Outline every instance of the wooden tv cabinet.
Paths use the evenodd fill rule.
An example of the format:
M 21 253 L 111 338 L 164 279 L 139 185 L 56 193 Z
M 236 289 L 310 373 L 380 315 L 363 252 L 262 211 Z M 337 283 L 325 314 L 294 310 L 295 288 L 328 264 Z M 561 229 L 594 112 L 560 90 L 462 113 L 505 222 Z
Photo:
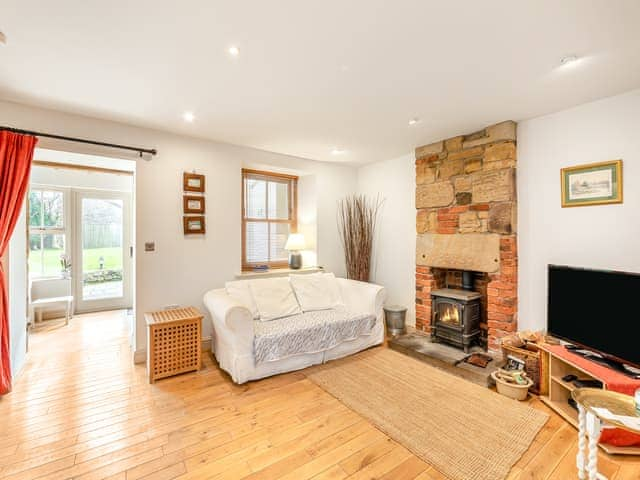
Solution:
M 582 379 L 592 379 L 601 381 L 603 385 L 603 389 L 606 389 L 606 382 L 589 372 L 574 364 L 568 360 L 557 356 L 542 344 L 540 348 L 543 354 L 547 356 L 548 379 L 549 383 L 548 390 L 548 394 L 540 396 L 541 401 L 551 408 L 577 429 L 578 427 L 578 412 L 567 403 L 572 391 L 577 388 L 570 383 L 564 382 L 561 378 L 569 374 L 573 374 Z M 599 444 L 600 448 L 609 454 L 640 455 L 640 447 L 621 447 L 605 444 Z

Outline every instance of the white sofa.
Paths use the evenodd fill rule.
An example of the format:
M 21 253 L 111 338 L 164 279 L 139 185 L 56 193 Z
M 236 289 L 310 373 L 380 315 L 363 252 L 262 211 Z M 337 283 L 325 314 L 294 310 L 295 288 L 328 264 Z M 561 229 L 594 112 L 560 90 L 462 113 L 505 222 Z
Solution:
M 333 274 L 313 274 L 317 275 L 331 275 L 340 299 L 341 304 L 334 312 L 347 311 L 353 318 L 353 314 L 367 314 L 371 327 L 365 330 L 354 330 L 354 338 L 344 338 L 331 344 L 320 350 L 299 352 L 285 357 L 260 361 L 256 360 L 254 343 L 256 330 L 260 331 L 260 323 L 259 313 L 251 303 L 251 298 L 240 299 L 234 290 L 229 290 L 229 283 L 238 284 L 242 282 L 267 282 L 269 279 L 249 280 L 228 283 L 226 288 L 211 290 L 204 295 L 204 303 L 211 315 L 214 332 L 212 340 L 212 350 L 221 368 L 230 374 L 234 382 L 239 384 L 277 374 L 301 369 L 352 354 L 383 342 L 384 333 L 383 305 L 385 298 L 385 291 L 383 287 L 373 284 L 333 277 Z M 306 313 L 298 313 L 276 321 L 291 322 L 303 322 Z M 328 314 L 324 312 L 312 312 L 316 317 Z M 262 287 L 260 283 L 250 283 L 255 288 Z M 293 295 L 299 307 L 298 296 Z

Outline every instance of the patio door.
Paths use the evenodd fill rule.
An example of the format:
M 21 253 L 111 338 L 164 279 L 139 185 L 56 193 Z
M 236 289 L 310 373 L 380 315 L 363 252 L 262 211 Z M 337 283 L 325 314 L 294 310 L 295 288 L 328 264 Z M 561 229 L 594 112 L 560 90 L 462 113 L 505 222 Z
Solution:
M 76 229 L 74 264 L 76 311 L 83 312 L 132 307 L 131 262 L 132 264 L 130 194 L 121 192 L 77 191 L 75 195 Z

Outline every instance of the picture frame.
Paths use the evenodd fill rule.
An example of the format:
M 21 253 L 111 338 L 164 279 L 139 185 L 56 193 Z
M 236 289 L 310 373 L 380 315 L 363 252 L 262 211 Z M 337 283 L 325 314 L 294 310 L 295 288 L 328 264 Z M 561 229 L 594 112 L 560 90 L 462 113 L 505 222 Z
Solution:
M 622 159 L 608 161 L 563 168 L 561 170 L 561 204 L 563 208 L 570 207 L 598 205 L 623 203 L 623 186 Z
M 183 214 L 205 214 L 205 197 L 201 196 L 189 195 L 183 195 Z
M 205 221 L 205 216 L 183 216 L 183 227 L 185 235 L 192 234 L 206 234 Z
M 199 174 L 184 172 L 183 175 L 183 190 L 188 192 L 192 192 L 205 193 L 205 175 Z

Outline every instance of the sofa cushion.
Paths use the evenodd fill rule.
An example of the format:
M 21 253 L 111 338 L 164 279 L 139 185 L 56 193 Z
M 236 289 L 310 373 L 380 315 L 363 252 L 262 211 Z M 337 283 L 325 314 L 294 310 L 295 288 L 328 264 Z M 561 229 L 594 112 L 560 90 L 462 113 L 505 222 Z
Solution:
M 248 280 L 229 281 L 225 283 L 225 289 L 228 296 L 247 307 L 251 312 L 254 319 L 259 319 L 259 314 L 258 309 L 251 293 Z
M 268 321 L 301 313 L 301 310 L 289 281 L 288 277 L 277 277 L 273 278 L 254 280 L 249 280 L 249 287 L 259 313 L 261 321 Z
M 256 365 L 266 362 L 281 360 L 294 355 L 315 353 L 330 349 L 342 343 L 371 333 L 376 321 L 375 315 L 365 313 L 355 314 L 344 308 L 308 312 L 285 318 L 279 319 L 268 322 L 254 321 L 254 356 Z
M 332 309 L 343 305 L 338 284 L 333 273 L 314 273 L 312 274 L 293 274 L 289 276 L 290 282 L 297 298 L 299 304 L 303 312 Z

